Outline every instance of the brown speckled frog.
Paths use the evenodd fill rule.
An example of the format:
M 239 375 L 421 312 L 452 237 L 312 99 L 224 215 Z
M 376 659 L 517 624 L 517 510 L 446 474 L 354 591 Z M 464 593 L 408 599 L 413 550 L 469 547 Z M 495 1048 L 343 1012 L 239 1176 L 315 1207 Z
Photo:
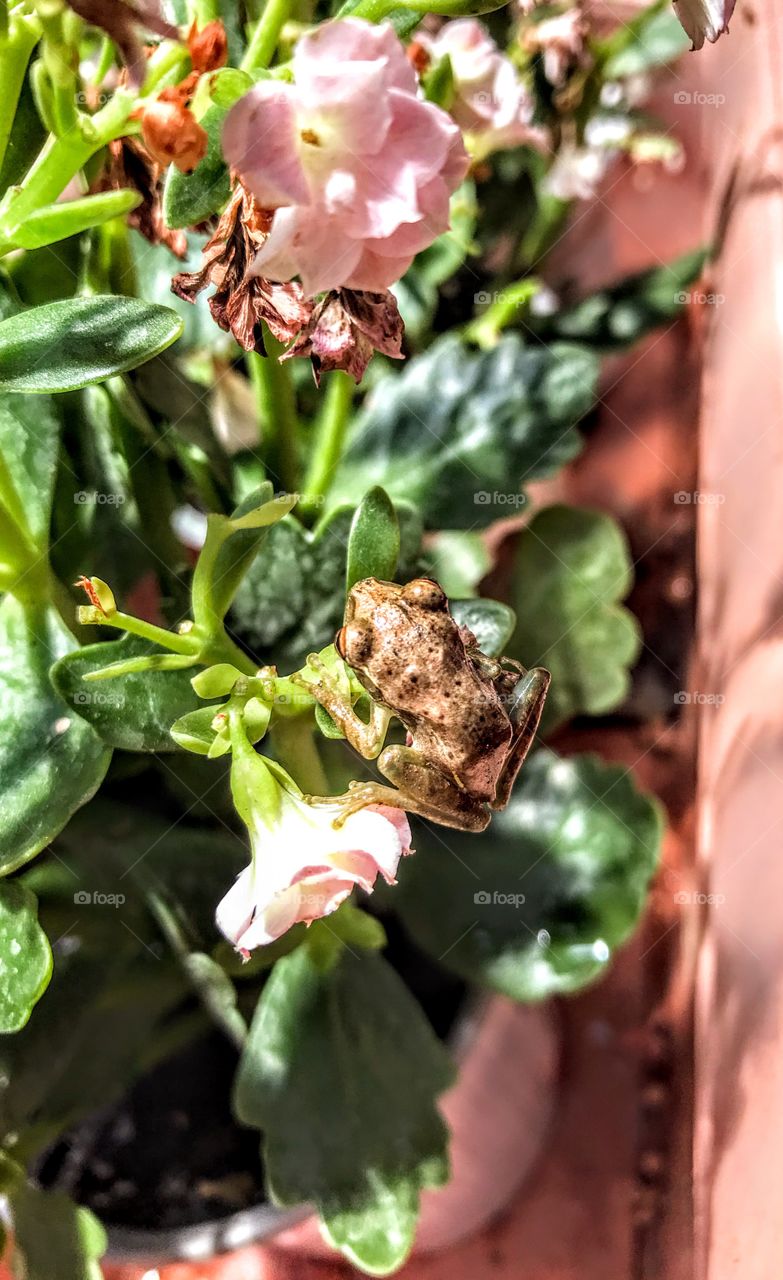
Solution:
M 445 594 L 435 581 L 422 577 L 402 586 L 370 578 L 357 583 L 348 594 L 344 623 L 335 640 L 336 649 L 374 701 L 369 721 L 362 720 L 317 655 L 308 659 L 319 678 L 306 686 L 342 730 L 349 742 L 366 758 L 378 758 L 378 769 L 395 787 L 375 782 L 355 783 L 345 796 L 343 817 L 371 803 L 396 806 L 450 827 L 479 831 L 488 825 L 492 811 L 504 808 L 538 726 L 551 677 L 543 668 L 526 669 L 508 659 L 494 660 L 479 652 L 474 635 L 452 619 Z M 382 747 L 391 717 L 397 717 L 408 731 L 407 745 Z

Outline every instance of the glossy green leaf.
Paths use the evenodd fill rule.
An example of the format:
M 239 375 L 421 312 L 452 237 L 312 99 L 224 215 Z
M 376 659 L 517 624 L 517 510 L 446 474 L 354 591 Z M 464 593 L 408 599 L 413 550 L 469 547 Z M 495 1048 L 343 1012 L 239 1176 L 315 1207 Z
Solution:
M 66 704 L 92 726 L 108 746 L 129 751 L 144 752 L 173 751 L 177 746 L 170 733 L 172 723 L 199 707 L 199 700 L 191 685 L 192 670 L 151 670 L 121 675 L 97 682 L 87 681 L 85 677 L 111 664 L 161 653 L 154 644 L 134 636 L 127 636 L 119 640 L 102 642 L 76 650 L 57 662 L 51 672 L 52 682 Z
M 24 1183 L 13 1192 L 12 1205 L 14 1248 L 14 1272 L 26 1280 L 100 1280 L 102 1273 L 98 1262 L 107 1247 L 106 1233 L 98 1220 L 88 1209 L 76 1205 L 64 1193 L 44 1191 L 29 1183 Z
M 504 653 L 514 629 L 516 618 L 513 610 L 501 602 L 489 599 L 472 598 L 465 600 L 453 600 L 449 602 L 450 612 L 457 623 L 472 632 L 481 651 L 491 657 L 498 657 Z
M 137 367 L 172 344 L 182 332 L 182 323 L 171 309 L 131 298 L 107 295 L 64 299 L 18 313 L 0 322 L 0 390 L 31 393 L 60 392 L 80 388 Z
M 28 530 L 35 545 L 43 551 L 48 543 L 50 517 L 60 437 L 60 418 L 53 402 L 47 397 L 31 397 L 0 394 L 0 469 L 4 464 L 10 483 L 9 506 L 16 521 Z
M 628 938 L 639 918 L 657 861 L 662 831 L 662 815 L 656 802 L 636 789 L 627 771 L 586 755 L 563 760 L 544 750 L 532 756 L 524 766 L 507 809 L 495 815 L 486 833 L 437 832 L 421 825 L 414 836 L 418 855 L 401 866 L 393 903 L 418 944 L 459 975 L 523 1002 L 576 991 L 602 974 L 614 950 Z
M 565 345 L 525 347 L 518 335 L 506 335 L 492 350 L 472 351 L 454 335 L 440 339 L 424 354 L 410 361 L 402 372 L 383 378 L 370 394 L 330 493 L 333 503 L 359 501 L 369 487 L 381 483 L 394 500 L 408 500 L 421 508 L 427 527 L 472 528 L 518 512 L 523 502 L 522 484 L 550 474 L 578 453 L 582 441 L 574 426 L 595 403 L 597 358 L 585 348 Z
M 400 548 L 400 529 L 395 509 L 386 491 L 377 485 L 365 495 L 353 516 L 348 538 L 346 578 L 346 592 L 350 590 L 357 582 L 370 577 L 385 581 L 393 581 L 396 571 Z
M 545 731 L 578 714 L 600 715 L 616 708 L 629 693 L 629 670 L 640 651 L 640 631 L 634 616 L 619 603 L 629 592 L 633 582 L 633 567 L 624 534 L 612 518 L 602 513 L 555 505 L 540 512 L 520 537 L 514 570 L 513 597 L 518 623 L 507 652 L 529 666 L 542 665 L 552 673 L 552 682 L 542 722 Z
M 18 882 L 4 881 L 0 883 L 0 976 L 0 1033 L 18 1032 L 25 1025 L 33 1008 L 48 986 L 52 970 L 52 954 L 46 934 L 38 923 L 36 897 Z
M 290 516 L 270 528 L 262 555 L 257 558 L 238 590 L 229 619 L 232 628 L 252 650 L 259 663 L 268 656 L 282 671 L 302 667 L 308 654 L 331 643 L 343 617 L 348 541 L 354 514 L 353 508 L 342 508 L 325 517 L 311 534 Z M 414 575 L 419 563 L 421 528 L 416 512 L 402 503 L 396 506 L 400 529 L 399 577 L 403 581 Z
M 0 830 L 0 873 L 6 873 L 24 864 L 50 842 L 77 809 L 93 795 L 106 772 L 111 754 L 90 725 L 74 712 L 50 684 L 49 671 L 52 662 L 72 650 L 75 642 L 57 614 L 46 606 L 27 611 L 15 600 L 7 596 L 0 607 L 0 718 L 6 729 L 0 737 L 0 775 L 3 779 L 3 820 Z
M 14 248 L 38 249 L 107 222 L 116 217 L 125 216 L 141 202 L 142 196 L 135 190 L 116 190 L 45 206 L 37 210 L 9 234 L 9 241 Z
M 421 1189 L 442 1184 L 447 1177 L 446 1130 L 435 1104 L 437 1096 L 452 1083 L 452 1069 L 446 1054 L 401 979 L 379 955 L 342 949 L 332 965 L 318 966 L 309 947 L 302 947 L 277 963 L 261 995 L 236 1080 L 234 1109 L 241 1122 L 264 1132 L 264 1156 L 270 1191 L 277 1204 L 316 1203 L 330 1242 L 366 1272 L 386 1275 L 402 1263 L 412 1244 Z
M 546 316 L 529 316 L 529 326 L 543 340 L 566 339 L 582 341 L 603 349 L 620 348 L 635 342 L 649 332 L 675 318 L 688 300 L 688 289 L 701 275 L 709 255 L 707 250 L 701 249 L 687 253 L 667 266 L 653 268 L 627 277 L 573 305 Z
M 208 145 L 204 158 L 192 173 L 184 174 L 172 165 L 169 169 L 164 188 L 163 207 L 165 221 L 170 228 L 185 228 L 199 225 L 221 209 L 229 199 L 231 192 L 229 173 L 223 157 L 221 141 L 223 124 L 227 114 L 227 107 L 211 105 L 199 122 L 207 133 Z

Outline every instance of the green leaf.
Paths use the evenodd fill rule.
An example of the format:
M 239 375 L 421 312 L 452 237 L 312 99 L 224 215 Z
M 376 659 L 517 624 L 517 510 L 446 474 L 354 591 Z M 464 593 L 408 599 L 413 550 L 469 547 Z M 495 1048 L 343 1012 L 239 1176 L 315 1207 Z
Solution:
M 327 515 L 310 534 L 297 520 L 288 517 L 269 529 L 263 555 L 257 558 L 237 592 L 229 619 L 231 627 L 252 650 L 259 662 L 267 656 L 282 669 L 295 669 L 303 665 L 308 654 L 331 643 L 343 617 L 347 546 L 354 513 L 353 508 L 344 508 Z M 399 579 L 405 582 L 417 569 L 422 530 L 416 512 L 404 504 L 396 504 L 401 541 Z
M 400 546 L 400 530 L 395 508 L 385 490 L 376 486 L 365 495 L 353 516 L 348 539 L 346 579 L 346 593 L 358 582 L 370 577 L 385 581 L 393 580 L 396 572 Z
M 184 174 L 171 165 L 166 179 L 163 198 L 163 210 L 166 223 L 170 228 L 185 228 L 199 225 L 221 209 L 229 199 L 231 191 L 228 169 L 223 158 L 221 141 L 223 124 L 229 108 L 212 104 L 199 122 L 207 133 L 208 145 L 204 158 L 192 173 Z
M 141 193 L 131 190 L 116 190 L 45 206 L 28 216 L 24 223 L 13 229 L 9 236 L 9 242 L 15 247 L 29 250 L 41 248 L 100 225 L 117 217 L 124 217 L 142 201 Z
M 52 682 L 66 704 L 93 727 L 108 746 L 128 751 L 143 752 L 173 751 L 177 746 L 169 731 L 173 723 L 199 706 L 198 698 L 191 685 L 189 670 L 148 670 L 117 676 L 95 683 L 84 678 L 114 663 L 161 653 L 158 646 L 132 635 L 119 640 L 103 642 L 78 649 L 59 660 L 51 670 Z
M 578 714 L 602 715 L 616 708 L 629 693 L 629 672 L 640 651 L 640 631 L 634 616 L 618 603 L 629 593 L 633 579 L 633 567 L 624 535 L 612 518 L 602 513 L 555 505 L 540 512 L 520 536 L 514 572 L 513 599 L 517 615 L 517 627 L 507 652 L 529 666 L 542 665 L 552 673 L 552 683 L 544 712 L 543 731 Z
M 64 1193 L 43 1191 L 28 1182 L 14 1189 L 12 1200 L 14 1236 L 14 1272 L 28 1280 L 100 1280 L 102 1273 L 98 1262 L 108 1246 L 106 1235 L 98 1220 L 88 1209 L 77 1206 Z
M 0 395 L 0 470 L 5 463 L 13 491 L 10 503 L 11 513 L 29 532 L 36 546 L 43 552 L 48 544 L 50 518 L 60 436 L 60 418 L 50 398 Z
M 0 986 L 0 1033 L 17 1032 L 26 1024 L 34 1006 L 48 986 L 52 970 L 52 954 L 46 935 L 38 923 L 36 897 L 18 882 L 0 882 L 0 972 L 2 979 Z
M 73 813 L 93 795 L 106 772 L 111 754 L 91 727 L 68 706 L 51 685 L 48 672 L 52 661 L 70 652 L 75 642 L 55 611 L 45 606 L 26 612 L 15 599 L 7 596 L 0 607 L 0 718 L 6 729 L 0 739 L 0 775 L 3 779 L 3 821 L 0 836 L 0 873 L 7 874 L 32 858 L 61 830 Z
M 438 340 L 422 355 L 410 361 L 402 373 L 386 376 L 370 393 L 329 496 L 335 502 L 358 502 L 369 487 L 381 483 L 393 500 L 404 499 L 421 508 L 427 527 L 473 528 L 517 512 L 523 501 L 521 485 L 552 473 L 578 453 L 582 441 L 574 426 L 594 404 L 598 367 L 595 355 L 585 348 L 559 344 L 526 348 L 517 334 L 509 334 L 491 350 L 472 351 L 454 334 Z
M 247 1027 L 244 1018 L 237 1008 L 237 991 L 231 979 L 215 960 L 203 952 L 193 952 L 183 958 L 182 962 L 185 973 L 212 1020 L 235 1044 L 241 1044 L 246 1037 Z
M 481 652 L 491 657 L 498 657 L 503 654 L 514 630 L 516 619 L 513 610 L 501 602 L 489 599 L 480 599 L 473 598 L 465 600 L 454 600 L 449 602 L 449 608 L 453 618 L 460 625 L 468 628 L 474 635 Z
M 709 250 L 700 249 L 687 253 L 667 266 L 653 268 L 627 277 L 571 306 L 547 316 L 530 316 L 529 325 L 542 340 L 567 339 L 582 341 L 603 349 L 619 348 L 632 344 L 657 327 L 674 319 L 686 304 L 688 287 L 699 278 L 709 257 Z
M 563 760 L 548 752 L 538 752 L 527 761 L 507 809 L 496 814 L 486 832 L 477 835 L 448 831 L 446 841 L 421 825 L 416 832 L 417 857 L 406 860 L 393 902 L 417 943 L 458 975 L 523 1002 L 577 991 L 602 974 L 613 951 L 631 935 L 643 908 L 649 882 L 656 867 L 662 831 L 662 814 L 655 800 L 637 791 L 628 772 L 587 755 Z
M 452 1068 L 444 1051 L 401 979 L 379 955 L 365 952 L 359 957 L 343 947 L 332 966 L 319 967 L 307 946 L 277 962 L 261 995 L 235 1083 L 235 1110 L 240 1122 L 264 1132 L 264 1155 L 271 1194 L 280 1206 L 315 1202 L 331 1243 L 364 1271 L 383 1276 L 401 1265 L 412 1244 L 421 1189 L 442 1184 L 447 1178 L 446 1130 L 434 1100 L 452 1081 Z
M 222 708 L 222 704 L 216 703 L 208 706 L 203 706 L 182 716 L 171 725 L 170 732 L 176 744 L 185 750 L 201 755 L 210 755 L 216 736 L 215 731 L 211 726 L 215 716 Z
M 476 595 L 479 583 L 491 568 L 492 559 L 482 535 L 468 531 L 444 530 L 434 535 L 428 546 L 427 553 L 433 575 L 449 597 L 466 597 Z
M 33 393 L 70 391 L 137 367 L 172 344 L 182 332 L 182 323 L 171 309 L 131 298 L 106 295 L 65 299 L 18 313 L 0 322 L 0 390 Z

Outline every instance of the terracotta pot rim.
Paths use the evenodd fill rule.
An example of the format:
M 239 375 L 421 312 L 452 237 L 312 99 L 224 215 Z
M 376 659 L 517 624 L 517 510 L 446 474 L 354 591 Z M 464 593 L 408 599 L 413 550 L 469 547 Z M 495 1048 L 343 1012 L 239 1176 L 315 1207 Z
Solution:
M 175 1262 L 199 1261 L 267 1240 L 313 1217 L 315 1210 L 309 1203 L 282 1210 L 266 1202 L 220 1218 L 210 1218 L 201 1223 L 175 1228 L 114 1227 L 105 1224 L 108 1240 L 106 1260 L 116 1263 L 153 1262 L 157 1265 Z M 455 1062 L 459 1065 L 477 1039 L 492 1003 L 505 998 L 479 988 L 467 986 L 463 1002 L 446 1041 Z

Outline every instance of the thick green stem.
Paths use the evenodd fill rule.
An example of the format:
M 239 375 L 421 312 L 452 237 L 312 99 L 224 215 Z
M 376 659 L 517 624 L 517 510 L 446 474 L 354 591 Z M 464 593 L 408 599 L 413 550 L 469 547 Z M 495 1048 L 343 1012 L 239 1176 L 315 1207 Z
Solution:
M 354 383 L 347 373 L 338 371 L 329 375 L 323 407 L 318 425 L 315 443 L 303 486 L 303 494 L 299 508 L 299 515 L 305 520 L 316 516 L 328 491 L 341 457 L 350 420 L 354 391 Z
M 253 33 L 241 66 L 242 70 L 249 71 L 268 68 L 276 51 L 282 29 L 295 7 L 295 0 L 266 0 L 266 5 Z
M 109 616 L 100 617 L 96 615 L 93 620 L 97 625 L 106 626 L 126 632 L 148 640 L 179 655 L 188 655 L 194 657 L 198 653 L 199 643 L 192 633 L 181 635 L 119 611 Z
M 10 136 L 30 56 L 39 35 L 37 24 L 26 18 L 19 18 L 13 21 L 5 37 L 0 36 L 0 106 L 0 168 L 2 166 Z
M 296 492 L 299 478 L 299 424 L 295 393 L 287 366 L 280 363 L 278 357 L 285 348 L 267 331 L 264 339 L 268 354 L 265 358 L 252 352 L 247 357 L 256 396 L 260 423 L 263 429 L 264 459 L 275 480 L 288 492 Z
M 8 237 L 16 227 L 38 209 L 57 200 L 69 182 L 99 149 L 123 133 L 129 115 L 135 103 L 135 98 L 124 90 L 118 90 L 107 105 L 92 118 L 82 117 L 77 126 L 61 137 L 50 136 L 36 160 L 19 187 L 13 189 L 0 219 L 0 236 Z

